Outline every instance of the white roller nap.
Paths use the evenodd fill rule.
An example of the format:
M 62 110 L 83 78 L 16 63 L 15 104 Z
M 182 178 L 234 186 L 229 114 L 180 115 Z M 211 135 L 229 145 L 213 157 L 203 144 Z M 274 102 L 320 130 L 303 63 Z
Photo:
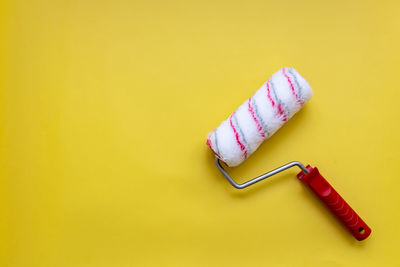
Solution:
M 274 133 L 304 105 L 312 96 L 312 89 L 306 80 L 293 68 L 282 68 L 277 72 L 266 82 L 261 87 L 255 94 L 243 103 L 229 118 L 224 121 L 214 130 L 208 134 L 207 145 L 214 151 L 215 155 L 229 166 L 237 166 L 252 154 L 260 145 L 264 140 L 268 138 Z

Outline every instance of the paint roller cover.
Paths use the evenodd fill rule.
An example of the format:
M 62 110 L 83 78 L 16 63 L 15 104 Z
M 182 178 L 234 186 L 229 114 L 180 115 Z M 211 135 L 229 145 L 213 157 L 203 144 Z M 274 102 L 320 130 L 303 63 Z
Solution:
M 261 87 L 258 91 L 246 101 L 213 131 L 208 134 L 207 143 L 217 157 L 231 167 L 239 165 L 255 151 L 260 146 L 262 142 L 273 134 L 303 106 L 312 96 L 312 89 L 306 80 L 293 68 L 282 68 L 277 72 L 266 82 Z

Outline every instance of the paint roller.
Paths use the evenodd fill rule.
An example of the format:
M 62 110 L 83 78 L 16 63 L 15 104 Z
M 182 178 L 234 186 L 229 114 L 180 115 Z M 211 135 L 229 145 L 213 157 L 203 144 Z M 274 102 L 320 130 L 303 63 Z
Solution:
M 229 167 L 237 166 L 245 160 L 267 139 L 272 135 L 298 111 L 312 96 L 312 89 L 306 80 L 294 68 L 283 68 L 271 76 L 269 80 L 224 121 L 208 135 L 206 143 L 215 154 L 215 164 L 224 177 L 237 189 L 243 189 L 283 171 L 296 166 L 301 169 L 297 175 L 298 179 L 308 186 L 315 194 L 355 238 L 360 241 L 366 239 L 372 231 L 368 226 L 326 180 L 319 172 L 318 167 L 304 166 L 300 161 L 293 161 L 241 184 L 236 183 L 228 173 L 221 163 L 222 161 Z

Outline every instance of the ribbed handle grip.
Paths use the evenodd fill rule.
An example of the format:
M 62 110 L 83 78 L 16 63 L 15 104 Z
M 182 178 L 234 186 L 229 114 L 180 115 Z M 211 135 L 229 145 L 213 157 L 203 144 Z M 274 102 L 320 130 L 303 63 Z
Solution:
M 308 185 L 308 186 L 337 218 L 348 230 L 356 239 L 360 241 L 365 239 L 371 234 L 371 230 L 366 224 L 348 204 L 321 175 L 316 167 L 314 168 L 307 166 L 309 173 L 300 172 L 297 176 L 302 182 Z

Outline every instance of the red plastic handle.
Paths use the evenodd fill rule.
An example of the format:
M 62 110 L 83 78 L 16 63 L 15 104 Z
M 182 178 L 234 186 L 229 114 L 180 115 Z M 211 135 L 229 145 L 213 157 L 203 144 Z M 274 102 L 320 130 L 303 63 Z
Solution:
M 309 173 L 300 172 L 297 176 L 302 182 L 308 185 L 308 186 L 337 218 L 359 242 L 367 238 L 371 234 L 371 229 L 367 225 L 347 203 L 334 189 L 324 178 L 319 172 L 315 166 L 314 168 L 307 166 Z

